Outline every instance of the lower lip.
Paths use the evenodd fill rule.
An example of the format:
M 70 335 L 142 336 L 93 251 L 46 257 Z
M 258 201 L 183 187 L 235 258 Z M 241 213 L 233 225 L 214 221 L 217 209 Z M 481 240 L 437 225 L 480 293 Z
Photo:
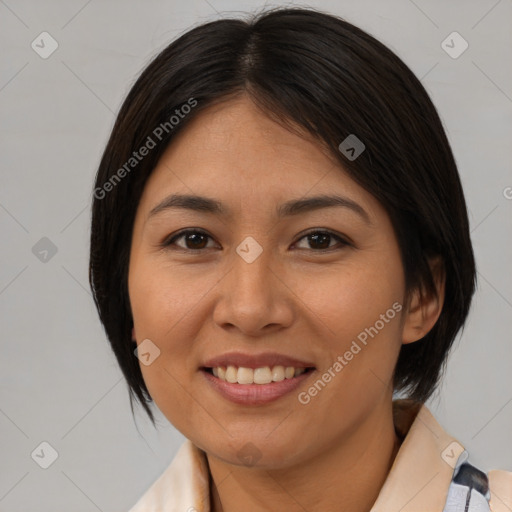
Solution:
M 278 399 L 295 390 L 302 382 L 310 377 L 314 372 L 314 370 L 310 370 L 296 377 L 277 382 L 273 382 L 268 384 L 245 384 L 231 383 L 222 380 L 205 370 L 201 370 L 206 379 L 213 387 L 217 391 L 225 398 L 237 404 L 250 405 L 260 405 L 268 403 Z

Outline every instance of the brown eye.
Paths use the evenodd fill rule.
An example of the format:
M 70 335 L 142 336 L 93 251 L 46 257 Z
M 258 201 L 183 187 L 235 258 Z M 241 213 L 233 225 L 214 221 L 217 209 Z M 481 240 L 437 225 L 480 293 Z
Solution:
M 207 246 L 208 240 L 213 238 L 205 232 L 200 230 L 186 230 L 178 233 L 164 241 L 160 247 L 170 249 L 175 246 L 186 251 L 198 251 L 212 247 Z M 305 234 L 300 240 L 307 239 L 308 247 L 299 247 L 299 249 L 308 249 L 316 252 L 329 251 L 337 246 L 332 244 L 335 240 L 340 248 L 351 244 L 340 236 L 328 231 L 317 231 L 319 230 Z M 185 240 L 181 244 L 175 243 L 181 239 Z
M 185 250 L 200 250 L 206 248 L 207 240 L 212 238 L 208 234 L 202 231 L 194 230 L 186 230 L 188 231 L 183 231 L 175 235 L 171 238 L 163 242 L 162 246 L 166 248 L 172 245 L 176 245 L 181 248 Z M 185 246 L 174 243 L 179 239 L 184 239 Z
M 307 234 L 303 236 L 300 240 L 307 239 L 309 246 L 304 248 L 309 249 L 307 248 L 313 249 L 318 252 L 329 250 L 333 248 L 330 244 L 333 240 L 337 240 L 339 245 L 344 246 L 349 245 L 347 241 L 335 234 L 328 231 L 315 231 Z

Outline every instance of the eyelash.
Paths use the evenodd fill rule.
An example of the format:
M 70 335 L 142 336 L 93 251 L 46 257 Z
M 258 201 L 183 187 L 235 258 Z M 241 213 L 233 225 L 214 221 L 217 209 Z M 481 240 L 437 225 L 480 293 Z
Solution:
M 202 230 L 197 229 L 188 229 L 179 232 L 165 239 L 160 245 L 161 249 L 171 250 L 171 246 L 175 243 L 175 241 L 189 234 L 197 234 L 204 235 L 211 239 L 213 239 L 209 234 Z M 352 246 L 352 244 L 342 237 L 331 231 L 316 229 L 303 234 L 296 243 L 310 235 L 317 234 L 327 235 L 338 240 L 341 245 L 340 249 L 346 246 Z M 178 249 L 190 253 L 197 253 L 210 248 L 195 249 L 191 249 L 180 247 L 178 245 Z M 325 249 L 316 250 L 311 248 L 310 250 L 317 253 L 325 253 L 334 251 L 336 246 Z M 298 250 L 304 250 L 303 248 Z

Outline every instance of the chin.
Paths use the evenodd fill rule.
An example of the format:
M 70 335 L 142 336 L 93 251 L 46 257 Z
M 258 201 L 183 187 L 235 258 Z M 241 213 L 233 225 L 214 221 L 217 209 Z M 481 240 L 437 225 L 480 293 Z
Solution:
M 230 438 L 220 451 L 216 445 L 213 450 L 201 448 L 211 455 L 233 465 L 244 467 L 251 467 L 263 469 L 282 469 L 295 464 L 298 456 L 297 449 L 297 442 L 292 442 L 288 435 L 286 440 L 277 438 L 270 440 L 265 434 L 260 437 L 256 436 L 246 436 L 242 439 Z

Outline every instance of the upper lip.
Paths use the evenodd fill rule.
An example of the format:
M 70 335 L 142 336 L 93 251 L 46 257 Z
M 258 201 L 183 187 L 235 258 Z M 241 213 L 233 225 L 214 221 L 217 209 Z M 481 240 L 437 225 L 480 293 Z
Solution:
M 267 366 L 271 367 L 279 365 L 286 367 L 303 368 L 314 367 L 314 364 L 296 358 L 273 352 L 267 352 L 256 354 L 247 354 L 239 352 L 230 352 L 212 358 L 204 362 L 203 367 L 210 368 L 231 366 L 250 368 L 254 369 Z

